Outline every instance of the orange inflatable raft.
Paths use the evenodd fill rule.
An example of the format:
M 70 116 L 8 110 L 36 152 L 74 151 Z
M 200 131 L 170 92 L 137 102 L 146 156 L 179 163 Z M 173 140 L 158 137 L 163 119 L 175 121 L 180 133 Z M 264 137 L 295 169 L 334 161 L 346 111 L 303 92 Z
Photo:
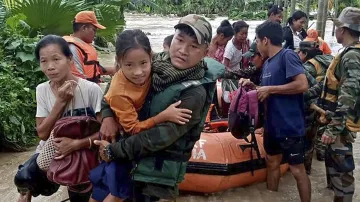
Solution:
M 239 187 L 256 183 L 262 182 L 266 180 L 266 175 L 265 152 L 263 148 L 263 139 L 261 135 L 257 134 L 256 137 L 261 157 L 261 161 L 257 158 L 256 150 L 247 147 L 251 145 L 244 140 L 240 140 L 233 137 L 230 132 L 216 133 L 207 133 L 203 132 L 200 139 L 196 144 L 193 149 L 191 158 L 187 168 L 187 172 L 185 176 L 185 180 L 179 186 L 180 190 L 185 191 L 205 193 L 212 193 L 221 191 L 236 187 Z M 288 164 L 282 163 L 281 168 L 281 174 L 284 174 L 288 169 Z M 251 160 L 251 151 L 253 156 L 253 160 Z

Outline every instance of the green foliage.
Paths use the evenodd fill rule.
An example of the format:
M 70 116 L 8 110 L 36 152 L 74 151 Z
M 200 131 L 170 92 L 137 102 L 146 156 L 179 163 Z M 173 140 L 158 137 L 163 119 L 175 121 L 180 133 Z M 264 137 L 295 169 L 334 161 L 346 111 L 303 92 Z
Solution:
M 19 151 L 23 150 L 36 142 L 35 121 L 36 104 L 35 93 L 35 89 L 38 84 L 45 81 L 46 79 L 44 75 L 40 70 L 34 56 L 34 49 L 39 38 L 30 38 L 24 37 L 10 29 L 5 29 L 0 32 L 0 56 L 2 60 L 0 64 L 0 85 L 2 88 L 2 93 L 0 97 L 0 143 L 2 143 L 1 148 L 6 148 Z
M 267 18 L 267 13 L 266 11 L 254 12 L 248 11 L 242 12 L 238 12 L 237 10 L 233 10 L 229 12 L 229 18 L 235 20 L 244 20 L 248 19 L 257 20 L 262 20 Z

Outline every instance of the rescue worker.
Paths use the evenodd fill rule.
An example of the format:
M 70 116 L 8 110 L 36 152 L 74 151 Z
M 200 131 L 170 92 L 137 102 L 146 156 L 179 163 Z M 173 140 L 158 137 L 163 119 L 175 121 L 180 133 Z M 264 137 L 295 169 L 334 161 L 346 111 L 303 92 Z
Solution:
M 327 69 L 331 62 L 333 58 L 331 55 L 324 55 L 322 51 L 319 49 L 319 45 L 315 42 L 311 41 L 304 41 L 300 43 L 298 54 L 303 63 L 304 68 L 307 74 L 306 75 L 308 79 L 309 88 L 313 87 L 318 82 L 322 82 L 324 78 Z M 320 125 L 316 123 L 315 118 L 316 114 L 314 110 L 310 109 L 310 104 L 316 102 L 320 94 L 318 96 L 312 99 L 305 100 L 305 115 L 306 135 L 307 139 L 306 143 L 305 162 L 305 167 L 308 174 L 312 173 L 311 172 L 311 167 L 314 148 L 314 142 L 315 144 L 316 152 L 318 160 L 324 160 L 325 152 L 325 145 L 321 143 L 321 138 L 322 132 L 320 135 L 316 135 Z M 309 92 L 307 91 L 305 94 Z
M 355 189 L 355 180 L 353 174 L 355 168 L 352 144 L 356 136 L 356 132 L 360 132 L 360 123 L 359 119 L 360 113 L 360 45 L 359 41 L 360 33 L 360 8 L 348 7 L 341 12 L 338 18 L 333 20 L 336 27 L 336 36 L 337 42 L 343 45 L 344 49 L 334 59 L 327 70 L 322 93 L 320 99 L 320 104 L 323 109 L 327 110 L 326 117 L 329 122 L 322 136 L 322 142 L 327 145 L 325 160 L 328 186 L 334 191 L 334 202 L 348 202 L 352 201 Z
M 115 72 L 115 68 L 105 68 L 100 65 L 98 60 L 98 56 L 95 49 L 92 45 L 92 43 L 96 35 L 97 29 L 106 29 L 103 25 L 99 24 L 95 15 L 94 11 L 80 11 L 75 17 L 73 24 L 73 34 L 69 36 L 65 36 L 63 37 L 69 44 L 70 49 L 73 55 L 74 62 L 71 68 L 72 73 L 76 76 L 96 83 L 100 83 L 100 76 L 106 74 L 112 74 Z
M 326 41 L 325 41 L 318 35 L 318 31 L 314 29 L 310 29 L 307 31 L 307 35 L 309 35 L 303 40 L 306 41 L 312 41 L 318 43 L 319 47 L 319 48 L 324 54 L 329 55 L 332 53 L 332 52 L 329 46 Z

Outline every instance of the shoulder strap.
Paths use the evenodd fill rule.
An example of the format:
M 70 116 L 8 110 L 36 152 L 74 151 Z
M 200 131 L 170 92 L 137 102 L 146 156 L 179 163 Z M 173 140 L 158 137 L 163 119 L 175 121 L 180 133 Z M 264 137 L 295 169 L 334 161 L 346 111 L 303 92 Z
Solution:
M 257 126 L 258 118 L 258 101 L 257 92 L 256 90 L 252 90 L 252 91 L 247 92 L 248 97 L 249 113 L 250 118 L 251 122 L 250 124 L 255 127 Z

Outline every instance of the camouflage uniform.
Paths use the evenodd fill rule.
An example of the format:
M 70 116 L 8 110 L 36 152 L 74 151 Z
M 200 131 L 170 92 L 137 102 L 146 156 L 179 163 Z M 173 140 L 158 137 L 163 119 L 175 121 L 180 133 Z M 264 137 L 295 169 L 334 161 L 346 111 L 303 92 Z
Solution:
M 352 200 L 355 189 L 354 182 L 353 171 L 355 167 L 353 156 L 352 144 L 356 136 L 355 132 L 360 128 L 358 119 L 360 110 L 359 102 L 360 90 L 360 45 L 357 39 L 350 47 L 345 47 L 345 50 L 337 57 L 333 60 L 335 65 L 331 64 L 327 72 L 323 90 L 320 101 L 323 108 L 334 111 L 334 114 L 326 128 L 323 135 L 335 139 L 335 143 L 328 145 L 325 158 L 326 170 L 328 186 L 333 189 L 335 194 L 334 201 L 343 201 L 347 202 Z M 338 19 L 334 19 L 334 23 L 336 27 L 346 27 L 355 31 L 360 32 L 360 9 L 356 8 L 348 7 L 341 12 Z

